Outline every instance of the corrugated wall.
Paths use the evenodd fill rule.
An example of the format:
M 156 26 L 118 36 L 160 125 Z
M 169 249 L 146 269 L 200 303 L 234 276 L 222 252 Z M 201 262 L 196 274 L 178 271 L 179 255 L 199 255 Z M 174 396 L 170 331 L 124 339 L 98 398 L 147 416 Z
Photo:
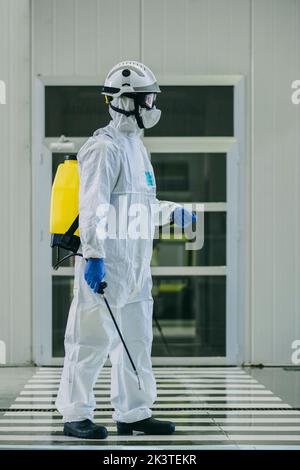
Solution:
M 31 360 L 31 252 L 30 233 L 31 229 L 30 192 L 30 176 L 31 172 L 30 155 L 30 44 L 30 0 L 0 0 L 0 80 L 5 80 L 7 92 L 6 105 L 0 104 L 0 240 L 1 259 L 0 280 L 0 341 L 5 341 L 7 352 L 7 362 L 12 363 L 25 363 Z
M 33 0 L 33 7 L 35 71 L 43 75 L 62 76 L 86 76 L 102 74 L 122 57 L 140 57 L 140 0 L 112 0 L 108 1 L 102 0 Z
M 300 338 L 300 287 L 299 283 L 300 263 L 299 251 L 300 231 L 300 220 L 299 216 L 300 198 L 299 188 L 300 182 L 300 106 L 293 105 L 291 101 L 291 82 L 300 78 L 300 0 L 255 0 L 253 10 L 253 96 L 253 128 L 251 157 L 252 163 L 252 183 L 251 188 L 252 222 L 251 240 L 252 254 L 252 291 L 251 300 L 253 361 L 279 363 L 290 361 L 292 340 Z
M 35 40 L 34 44 L 36 72 L 45 75 L 70 76 L 77 75 L 104 76 L 109 68 L 122 59 L 133 58 L 143 60 L 159 74 L 222 74 L 242 73 L 249 74 L 249 62 L 250 5 L 249 0 L 87 0 L 33 0 Z
M 246 327 L 245 360 L 253 362 L 276 363 L 290 363 L 291 341 L 300 337 L 299 304 L 299 175 L 299 108 L 291 103 L 291 81 L 300 77 L 299 51 L 300 9 L 299 0 L 43 0 L 33 0 L 33 66 L 35 74 L 58 76 L 99 76 L 100 83 L 109 68 L 123 58 L 135 58 L 144 61 L 159 75 L 186 74 L 244 74 L 246 78 L 247 102 L 247 160 L 246 165 L 247 221 L 244 235 L 246 243 Z M 29 326 L 29 254 L 22 255 L 20 246 L 15 254 L 16 223 L 25 228 L 25 246 L 29 235 L 29 213 L 28 200 L 30 189 L 27 150 L 28 123 L 24 118 L 29 106 L 24 103 L 27 87 L 26 79 L 20 79 L 26 72 L 25 58 L 28 54 L 28 2 L 24 0 L 0 0 L 5 12 L 9 7 L 17 22 L 0 18 L 2 40 L 0 46 L 3 50 L 6 74 L 14 74 L 17 67 L 20 75 L 14 83 L 18 94 L 11 105 L 11 118 L 0 129 L 5 147 L 1 154 L 3 172 L 0 192 L 9 195 L 7 204 L 1 197 L 1 216 L 8 230 L 1 233 L 5 250 L 1 275 L 4 300 L 2 312 L 5 337 L 14 338 L 11 342 L 14 359 L 27 358 L 30 343 Z M 20 210 L 17 203 L 19 192 L 24 192 Z M 11 38 L 12 56 L 4 44 Z M 17 182 L 13 181 L 16 167 L 20 170 Z M 22 40 L 15 42 L 13 28 Z M 22 311 L 24 316 L 20 323 L 16 322 Z M 17 127 L 20 135 L 14 138 Z M 3 105 L 0 114 L 3 121 Z M 18 217 L 12 218 L 13 210 Z

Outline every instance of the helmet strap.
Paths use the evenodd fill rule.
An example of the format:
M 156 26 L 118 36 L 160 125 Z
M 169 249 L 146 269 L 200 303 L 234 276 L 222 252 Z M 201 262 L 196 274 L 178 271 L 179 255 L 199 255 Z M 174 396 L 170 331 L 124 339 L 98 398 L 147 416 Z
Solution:
M 140 129 L 144 129 L 144 126 L 143 121 L 140 115 L 139 110 L 139 106 L 140 106 L 138 102 L 137 98 L 134 98 L 134 104 L 135 106 L 134 113 L 138 126 Z
M 132 116 L 130 115 L 135 115 L 135 110 L 130 111 L 124 110 L 120 108 L 115 107 L 115 106 L 110 103 L 109 102 L 109 106 L 115 111 L 126 116 L 127 117 Z
M 134 110 L 129 111 L 125 110 L 124 110 L 113 105 L 111 104 L 113 103 L 109 102 L 109 106 L 116 112 L 124 115 L 127 117 L 134 115 L 136 119 L 138 126 L 140 129 L 144 129 L 143 121 L 139 113 L 139 104 L 138 99 L 134 98 L 134 106 L 135 106 Z

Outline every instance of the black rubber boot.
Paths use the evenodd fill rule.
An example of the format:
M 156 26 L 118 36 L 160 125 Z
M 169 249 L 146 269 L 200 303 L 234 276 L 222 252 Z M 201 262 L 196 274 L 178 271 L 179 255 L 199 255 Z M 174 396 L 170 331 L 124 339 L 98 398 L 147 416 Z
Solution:
M 83 439 L 105 439 L 108 433 L 106 427 L 94 424 L 91 420 L 87 419 L 82 421 L 66 422 L 64 425 L 64 435 L 69 436 L 77 437 Z
M 138 431 L 142 432 L 146 434 L 155 435 L 166 435 L 171 434 L 175 432 L 175 424 L 169 421 L 161 421 L 151 417 L 146 419 L 132 423 L 117 422 L 117 430 L 119 435 L 132 435 L 134 431 Z

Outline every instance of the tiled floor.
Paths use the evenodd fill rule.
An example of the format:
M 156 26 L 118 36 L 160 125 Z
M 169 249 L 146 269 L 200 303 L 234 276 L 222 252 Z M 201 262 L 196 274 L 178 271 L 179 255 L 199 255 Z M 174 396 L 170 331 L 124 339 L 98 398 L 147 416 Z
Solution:
M 109 436 L 105 441 L 84 441 L 74 438 L 65 437 L 62 433 L 62 422 L 54 404 L 60 378 L 61 368 L 45 368 L 30 369 L 31 375 L 17 396 L 0 418 L 0 448 L 20 448 L 70 447 L 125 448 L 139 447 L 172 449 L 199 448 L 266 448 L 270 446 L 300 448 L 300 412 L 284 401 L 254 377 L 251 372 L 239 368 L 161 367 L 154 368 L 158 387 L 158 399 L 153 408 L 155 417 L 173 420 L 176 424 L 176 433 L 172 436 L 147 436 L 143 435 L 125 436 L 118 436 L 114 424 L 111 419 L 111 407 L 109 399 L 110 369 L 105 368 L 96 385 L 95 391 L 97 399 L 96 422 L 102 423 L 108 426 Z

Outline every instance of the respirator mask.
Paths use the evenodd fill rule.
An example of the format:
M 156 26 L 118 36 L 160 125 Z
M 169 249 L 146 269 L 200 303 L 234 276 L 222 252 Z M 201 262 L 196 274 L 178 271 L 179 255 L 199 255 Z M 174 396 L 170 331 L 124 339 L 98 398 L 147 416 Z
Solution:
M 140 129 L 149 129 L 155 126 L 159 122 L 161 115 L 161 110 L 157 109 L 155 104 L 157 93 L 125 93 L 121 96 L 125 96 L 132 99 L 134 102 L 134 110 L 125 110 L 117 107 L 112 104 L 110 97 L 108 97 L 109 101 L 109 105 L 113 110 L 126 116 L 135 116 L 138 125 Z

